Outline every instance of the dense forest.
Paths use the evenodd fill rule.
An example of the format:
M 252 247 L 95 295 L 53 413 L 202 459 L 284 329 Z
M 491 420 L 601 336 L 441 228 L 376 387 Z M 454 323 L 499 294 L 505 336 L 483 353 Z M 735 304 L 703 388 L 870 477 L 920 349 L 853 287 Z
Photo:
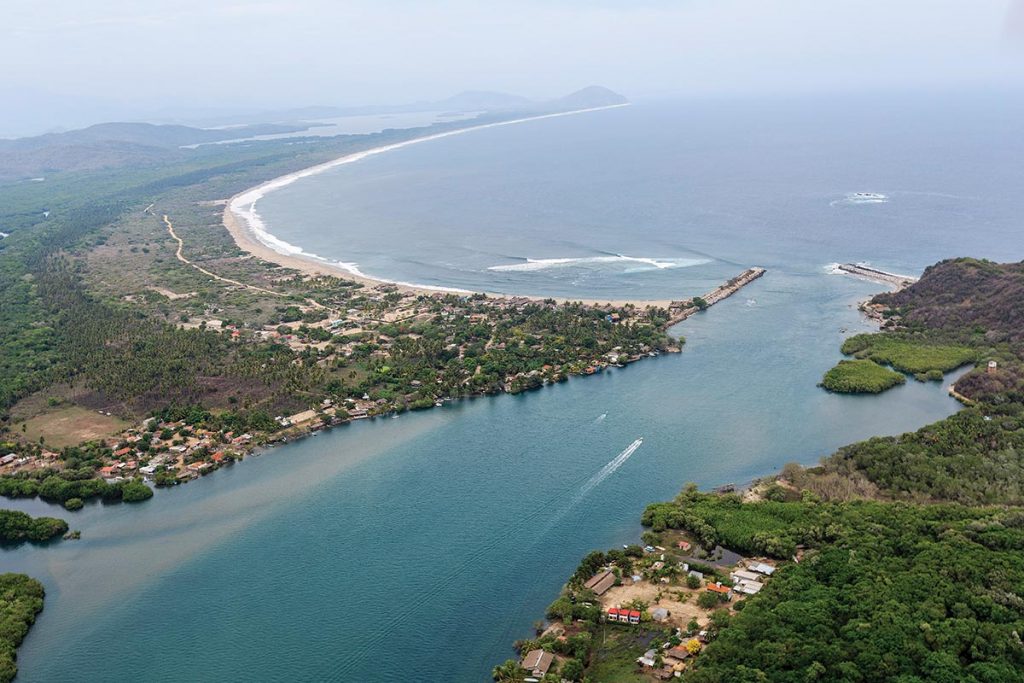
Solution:
M 761 593 L 742 602 L 743 606 L 724 623 L 686 678 L 700 683 L 772 681 L 977 681 L 992 682 L 1024 681 L 1024 593 L 1024 511 L 960 506 L 955 504 L 911 505 L 872 502 L 829 503 L 807 498 L 801 501 L 744 503 L 735 495 L 702 494 L 688 489 L 673 502 L 648 507 L 643 522 L 654 527 L 684 528 L 706 542 L 719 542 L 742 552 L 788 559 L 800 547 L 802 560 L 785 566 Z

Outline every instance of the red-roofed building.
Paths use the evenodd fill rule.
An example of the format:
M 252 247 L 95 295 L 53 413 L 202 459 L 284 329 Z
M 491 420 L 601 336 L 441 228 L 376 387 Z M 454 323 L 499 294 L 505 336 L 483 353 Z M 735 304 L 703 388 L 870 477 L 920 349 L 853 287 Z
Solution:
M 731 588 L 727 586 L 724 586 L 720 583 L 709 583 L 705 586 L 707 591 L 716 593 L 725 596 L 726 600 L 731 600 L 733 596 Z
M 132 452 L 132 449 L 128 447 L 124 447 L 114 452 L 114 457 L 121 457 L 127 455 Z
M 618 608 L 613 607 L 608 609 L 607 616 L 607 620 L 611 622 L 615 622 L 619 620 L 618 619 L 619 612 Z
M 641 613 L 635 610 L 633 610 L 628 613 L 629 624 L 640 624 Z
M 115 472 L 115 466 L 106 466 L 99 469 L 100 474 L 105 477 L 109 476 L 113 476 Z
M 211 457 L 211 459 L 215 462 L 221 462 L 224 458 L 224 453 L 222 452 L 215 452 Z

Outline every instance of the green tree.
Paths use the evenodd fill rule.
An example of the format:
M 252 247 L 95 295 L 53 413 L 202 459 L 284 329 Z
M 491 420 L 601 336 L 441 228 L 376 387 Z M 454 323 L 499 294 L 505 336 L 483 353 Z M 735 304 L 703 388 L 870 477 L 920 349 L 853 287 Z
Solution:
M 516 660 L 508 659 L 503 663 L 495 667 L 492 671 L 492 679 L 498 683 L 514 683 L 522 681 L 525 676 L 525 671 L 521 668 Z
M 577 659 L 569 659 L 562 665 L 561 672 L 561 677 L 566 680 L 576 682 L 581 681 L 584 674 L 584 665 Z

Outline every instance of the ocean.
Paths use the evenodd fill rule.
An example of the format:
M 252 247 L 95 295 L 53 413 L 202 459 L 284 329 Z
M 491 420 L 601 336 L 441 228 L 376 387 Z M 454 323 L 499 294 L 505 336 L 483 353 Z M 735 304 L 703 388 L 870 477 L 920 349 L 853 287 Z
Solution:
M 296 182 L 263 198 L 256 206 L 271 232 L 304 250 L 387 279 L 504 292 L 597 298 L 670 298 L 701 293 L 752 264 L 770 271 L 737 295 L 675 328 L 688 339 L 684 351 L 532 392 L 462 401 L 435 410 L 357 423 L 286 445 L 134 506 L 92 504 L 73 514 L 38 501 L 11 501 L 7 506 L 66 517 L 82 540 L 2 550 L 4 571 L 25 571 L 47 585 L 46 607 L 19 652 L 20 680 L 291 681 L 481 681 L 513 651 L 585 552 L 636 541 L 645 504 L 670 498 L 689 480 L 705 487 L 762 477 L 790 461 L 809 464 L 854 440 L 915 429 L 957 410 L 943 384 L 910 382 L 880 396 L 836 396 L 816 387 L 846 335 L 871 329 L 855 306 L 881 286 L 830 272 L 829 263 L 859 260 L 911 275 L 940 258 L 965 254 L 1007 261 L 1024 258 L 1021 233 L 1024 127 L 1018 102 L 997 95 L 902 96 L 817 100 L 661 102 L 476 131 L 387 153 Z

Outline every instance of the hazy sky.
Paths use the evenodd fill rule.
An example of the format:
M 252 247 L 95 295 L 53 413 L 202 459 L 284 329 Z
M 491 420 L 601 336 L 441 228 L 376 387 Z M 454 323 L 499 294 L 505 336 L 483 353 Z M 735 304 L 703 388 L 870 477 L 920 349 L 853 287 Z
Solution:
M 871 87 L 987 86 L 1024 83 L 1024 0 L 531 0 L 335 0 L 241 1 L 185 0 L 4 0 L 0 18 L 0 93 L 8 102 L 8 118 L 36 107 L 40 122 L 66 108 L 71 95 L 78 113 L 183 111 L 195 108 L 265 107 L 405 101 L 438 98 L 466 89 L 494 89 L 540 97 L 556 95 L 589 84 L 603 84 L 633 97 L 715 92 L 838 90 Z

